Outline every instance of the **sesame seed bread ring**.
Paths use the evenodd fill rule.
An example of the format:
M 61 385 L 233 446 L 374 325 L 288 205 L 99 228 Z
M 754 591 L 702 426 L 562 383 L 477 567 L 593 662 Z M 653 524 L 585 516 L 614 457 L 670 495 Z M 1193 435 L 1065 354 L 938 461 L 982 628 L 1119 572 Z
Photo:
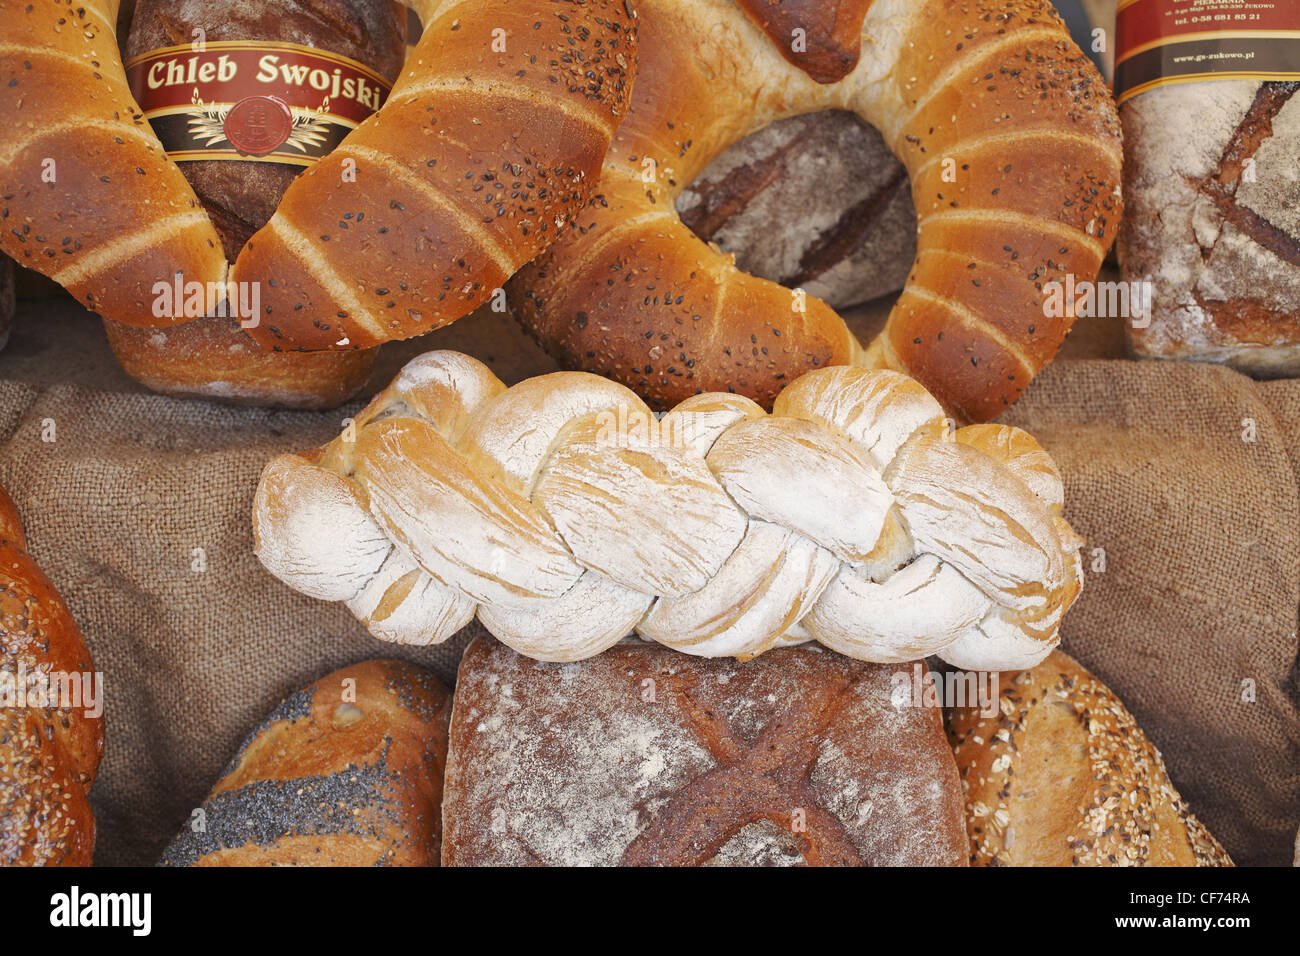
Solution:
M 630 109 L 606 160 L 599 191 L 563 238 L 513 280 L 511 300 L 524 324 L 566 367 L 596 372 L 627 384 L 655 408 L 666 408 L 697 392 L 734 390 L 768 406 L 783 386 L 809 368 L 851 363 L 902 371 L 921 381 L 956 417 L 983 422 L 999 414 L 1057 352 L 1072 319 L 1044 317 L 1043 285 L 1068 273 L 1092 280 L 1111 244 L 1120 211 L 1121 136 L 1114 105 L 1099 74 L 1071 40 L 1049 0 L 784 0 L 638 0 L 638 73 Z M 673 209 L 678 196 L 725 147 L 780 118 L 827 109 L 848 109 L 878 128 L 911 177 L 919 228 L 917 260 L 883 334 L 864 351 L 839 316 L 823 303 L 737 270 L 733 259 L 695 237 Z
M 1119 699 L 1095 677 L 1059 649 L 1031 670 L 1003 675 L 997 713 L 990 718 L 977 709 L 954 709 L 949 716 L 949 732 L 966 794 L 972 865 L 1025 866 L 1232 866 L 1229 856 L 1192 813 L 1171 783 L 1160 755 Z
M 187 282 L 222 283 L 228 270 L 216 229 L 178 166 L 167 155 L 130 92 L 117 40 L 118 0 L 80 0 L 76 2 L 5 0 L 0 6 L 0 139 L 0 249 L 20 263 L 57 281 L 89 309 L 109 318 L 136 325 L 170 325 L 174 319 L 153 317 L 154 284 L 182 272 Z
M 337 148 L 293 182 L 269 224 L 249 241 L 230 270 L 217 231 L 176 162 L 169 158 L 130 92 L 117 39 L 119 0 L 3 0 L 0 14 L 0 251 L 59 282 L 89 308 L 117 322 L 154 329 L 186 320 L 153 313 L 154 285 L 182 274 L 186 283 L 260 282 L 262 314 L 255 338 L 267 348 L 361 348 L 426 332 L 473 311 L 520 266 L 543 250 L 594 189 L 606 149 L 624 113 L 635 60 L 633 20 L 622 0 L 419 0 L 411 3 L 426 28 L 387 101 Z M 356 175 L 344 183 L 343 162 L 355 163 Z M 49 158 L 55 161 L 55 179 L 43 178 Z
M 279 350 L 361 349 L 422 334 L 460 318 L 488 300 L 511 275 L 554 241 L 562 225 L 585 204 L 599 179 L 601 163 L 625 111 L 635 64 L 633 21 L 623 0 L 429 0 L 413 4 L 426 28 L 383 108 L 292 184 L 269 223 L 249 240 L 231 271 L 234 281 L 262 281 L 262 324 L 248 332 L 263 346 Z M 355 164 L 355 182 L 346 181 L 345 164 Z

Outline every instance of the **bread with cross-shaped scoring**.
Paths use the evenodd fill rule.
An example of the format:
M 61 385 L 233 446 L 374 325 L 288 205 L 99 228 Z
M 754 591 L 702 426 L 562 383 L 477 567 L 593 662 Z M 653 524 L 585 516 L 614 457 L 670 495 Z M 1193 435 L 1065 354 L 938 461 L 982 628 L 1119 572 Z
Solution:
M 966 837 L 957 773 L 937 707 L 894 706 L 894 672 L 909 669 L 851 661 L 813 646 L 778 650 L 749 663 L 681 657 L 667 648 L 628 641 L 591 660 L 563 665 L 534 662 L 481 638 L 471 643 L 462 659 L 454 701 L 444 792 L 443 865 L 965 865 Z

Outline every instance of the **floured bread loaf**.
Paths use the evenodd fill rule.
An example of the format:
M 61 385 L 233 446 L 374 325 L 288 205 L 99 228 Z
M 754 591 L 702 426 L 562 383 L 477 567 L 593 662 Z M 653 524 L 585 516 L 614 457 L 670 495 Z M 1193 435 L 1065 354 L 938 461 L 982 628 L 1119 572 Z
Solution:
M 445 640 L 476 615 L 489 631 L 520 652 L 544 660 L 579 660 L 599 653 L 633 631 L 690 655 L 749 659 L 780 645 L 812 639 L 857 659 L 899 663 L 936 653 L 959 668 L 1005 669 L 1035 665 L 1058 643 L 1060 620 L 1081 589 L 1080 541 L 1062 517 L 1063 487 L 1050 457 L 1029 435 L 1015 428 L 985 424 L 950 431 L 938 402 L 917 383 L 896 372 L 835 366 L 805 374 L 782 391 L 770 416 L 751 400 L 719 392 L 689 398 L 660 421 L 631 390 L 596 375 L 569 372 L 540 376 L 507 389 L 482 363 L 451 351 L 419 356 L 323 450 L 275 458 L 264 470 L 254 502 L 255 550 L 265 567 L 296 590 L 321 599 L 343 601 L 379 638 L 422 645 Z
M 950 713 L 950 733 L 967 800 L 972 862 L 977 865 L 1050 866 L 1231 866 L 1227 853 L 1190 811 L 1171 783 L 1160 755 L 1119 699 L 1096 678 L 1063 652 L 1057 651 L 1032 670 L 1004 676 L 998 714 L 990 718 L 973 709 L 956 709 Z
M 957 774 L 936 708 L 891 705 L 891 667 L 858 663 L 813 647 L 782 649 L 747 664 L 686 658 L 657 646 L 628 641 L 589 661 L 563 665 L 534 662 L 490 641 L 477 639 L 467 648 L 458 677 L 444 796 L 443 865 L 964 865 L 966 838 Z
M 222 779 L 163 855 L 162 866 L 399 866 L 438 865 L 441 831 L 440 806 L 451 696 L 430 671 L 394 660 L 373 660 L 338 670 L 285 699 L 247 738 Z
M 1300 375 L 1300 137 L 1300 83 L 1217 79 L 1161 87 L 1143 93 L 1124 103 L 1126 213 L 1117 247 L 1125 281 L 1153 282 L 1150 326 L 1130 331 L 1133 348 L 1142 356 L 1222 361 L 1248 372 L 1266 375 Z

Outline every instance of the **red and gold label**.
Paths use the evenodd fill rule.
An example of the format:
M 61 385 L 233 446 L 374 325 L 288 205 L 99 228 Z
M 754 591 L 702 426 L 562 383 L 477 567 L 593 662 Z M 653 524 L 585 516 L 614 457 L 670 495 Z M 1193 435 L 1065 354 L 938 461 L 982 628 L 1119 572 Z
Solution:
M 157 49 L 125 63 L 130 89 L 167 152 L 175 161 L 214 160 L 257 161 L 309 166 L 337 146 L 348 133 L 381 107 L 391 88 L 384 78 L 364 64 L 323 50 L 287 43 L 251 41 L 209 41 L 199 52 L 189 45 Z
M 1115 94 L 1118 103 L 1156 87 L 1199 80 L 1237 78 L 1263 80 L 1300 80 L 1300 2 L 1296 0 L 1119 0 L 1117 18 Z

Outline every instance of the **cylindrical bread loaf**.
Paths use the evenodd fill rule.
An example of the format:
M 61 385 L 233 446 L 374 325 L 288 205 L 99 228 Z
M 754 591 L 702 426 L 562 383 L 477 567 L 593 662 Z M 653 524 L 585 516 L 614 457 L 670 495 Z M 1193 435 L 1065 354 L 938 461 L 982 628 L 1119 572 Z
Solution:
M 351 354 L 312 354 L 268 351 L 257 346 L 231 317 L 200 318 L 163 331 L 105 321 L 109 342 L 126 372 L 155 391 L 241 403 L 298 407 L 331 407 L 344 401 L 364 386 L 374 362 L 373 349 Z M 279 41 L 314 47 L 364 63 L 392 82 L 399 72 L 405 53 L 406 12 L 392 0 L 257 0 L 138 0 L 123 51 L 127 60 L 157 49 L 190 43 L 192 30 L 202 27 L 210 44 L 231 40 Z M 273 216 L 282 195 L 303 168 L 274 162 L 214 160 L 185 161 L 178 164 L 216 227 L 227 261 L 234 262 L 247 240 Z
M 1143 92 L 1124 103 L 1120 112 L 1126 137 L 1125 188 L 1128 210 L 1119 238 L 1119 257 L 1125 281 L 1151 283 L 1151 313 L 1140 323 L 1129 323 L 1130 340 L 1138 356 L 1215 361 L 1261 376 L 1300 375 L 1300 162 L 1300 82 L 1209 77 L 1202 82 L 1177 83 Z

